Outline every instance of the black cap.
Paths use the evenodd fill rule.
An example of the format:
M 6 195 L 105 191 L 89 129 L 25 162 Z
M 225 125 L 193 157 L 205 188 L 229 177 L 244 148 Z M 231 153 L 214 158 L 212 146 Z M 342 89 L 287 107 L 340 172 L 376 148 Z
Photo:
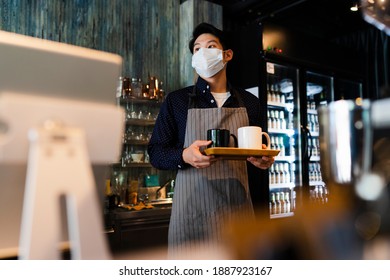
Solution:
M 207 23 L 200 23 L 193 31 L 192 38 L 189 43 L 189 48 L 192 54 L 193 50 L 194 44 L 197 38 L 201 35 L 207 33 L 211 34 L 218 38 L 224 50 L 227 49 L 227 40 L 225 35 L 224 32 L 212 25 Z

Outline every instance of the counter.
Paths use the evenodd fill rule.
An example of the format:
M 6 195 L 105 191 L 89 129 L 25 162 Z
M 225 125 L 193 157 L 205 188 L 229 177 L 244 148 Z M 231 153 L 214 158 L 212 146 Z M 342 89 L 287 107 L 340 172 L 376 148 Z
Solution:
M 118 208 L 110 211 L 105 217 L 106 231 L 111 249 L 113 253 L 127 251 L 128 252 L 152 248 L 153 247 L 166 247 L 168 234 L 168 229 L 171 212 L 171 206 L 164 206 L 162 207 L 155 207 L 152 209 L 145 209 L 137 211 L 130 211 L 126 209 Z

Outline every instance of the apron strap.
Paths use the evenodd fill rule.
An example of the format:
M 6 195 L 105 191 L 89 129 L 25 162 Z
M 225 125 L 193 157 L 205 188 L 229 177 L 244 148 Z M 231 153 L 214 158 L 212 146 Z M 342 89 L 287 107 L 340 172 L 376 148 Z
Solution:
M 196 85 L 194 85 L 193 88 L 192 92 L 189 93 L 189 98 L 188 109 L 191 109 L 198 108 L 197 99 L 197 94 Z

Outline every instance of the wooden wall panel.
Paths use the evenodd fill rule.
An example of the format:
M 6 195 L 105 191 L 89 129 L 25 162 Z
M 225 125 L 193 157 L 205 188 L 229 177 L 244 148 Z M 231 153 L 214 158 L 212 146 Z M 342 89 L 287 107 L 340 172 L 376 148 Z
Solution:
M 158 76 L 164 83 L 164 88 L 169 91 L 179 87 L 179 53 L 178 48 L 180 0 L 61 0 L 0 0 L 0 29 L 3 30 L 95 49 L 116 53 L 124 57 L 123 75 L 134 77 L 139 77 L 146 81 L 148 74 Z

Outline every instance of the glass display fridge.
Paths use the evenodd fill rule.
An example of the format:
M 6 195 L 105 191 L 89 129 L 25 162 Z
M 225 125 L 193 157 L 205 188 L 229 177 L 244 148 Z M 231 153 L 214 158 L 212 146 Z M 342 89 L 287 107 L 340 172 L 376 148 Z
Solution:
M 339 81 L 339 87 L 343 89 L 335 99 L 335 77 L 314 71 L 308 70 L 304 67 L 265 58 L 265 84 L 260 91 L 260 95 L 266 95 L 267 122 L 264 124 L 271 139 L 271 149 L 277 149 L 281 152 L 275 159 L 275 163 L 269 170 L 269 209 L 271 218 L 279 218 L 292 216 L 296 208 L 305 200 L 311 203 L 327 203 L 329 192 L 322 178 L 320 160 L 319 129 L 318 108 L 338 99 L 345 98 L 352 99 L 362 96 L 362 83 L 345 79 Z
M 295 67 L 278 64 L 267 60 L 266 65 L 266 85 L 267 107 L 267 131 L 271 140 L 271 149 L 276 149 L 280 151 L 269 171 L 270 214 L 272 218 L 292 216 L 296 205 L 296 187 L 302 185 L 302 158 L 300 106 L 300 101 L 298 87 L 299 70 Z
M 301 113 L 305 115 L 303 118 L 302 132 L 303 130 L 302 141 L 304 143 L 303 156 L 303 173 L 305 174 L 303 184 L 308 186 L 309 198 L 311 201 L 321 203 L 326 203 L 328 199 L 328 190 L 322 178 L 320 162 L 319 126 L 318 109 L 321 106 L 325 106 L 330 102 L 334 100 L 334 78 L 330 76 L 308 71 L 303 74 L 304 77 L 306 102 L 306 108 Z

